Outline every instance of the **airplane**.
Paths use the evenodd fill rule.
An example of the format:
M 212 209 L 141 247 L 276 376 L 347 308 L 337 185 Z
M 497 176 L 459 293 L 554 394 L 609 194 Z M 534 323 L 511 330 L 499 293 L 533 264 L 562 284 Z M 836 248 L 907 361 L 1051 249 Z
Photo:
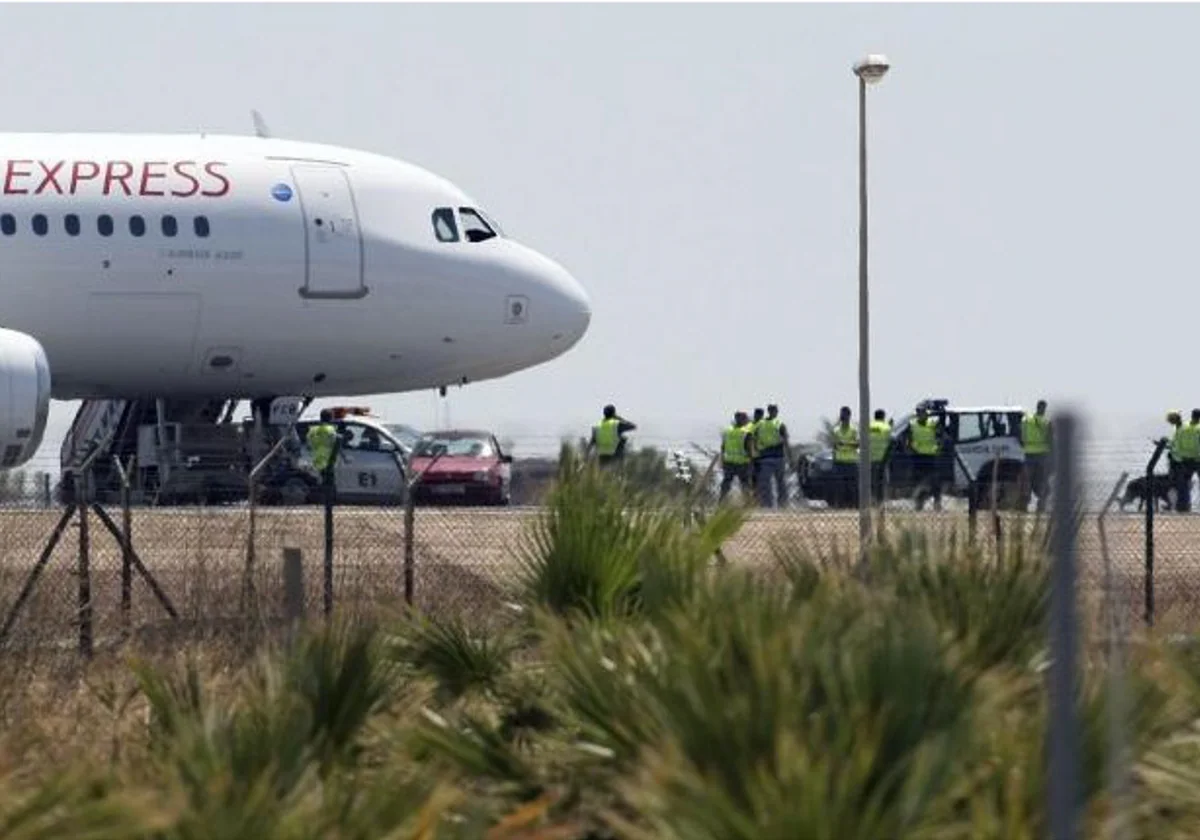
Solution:
M 246 398 L 259 406 L 283 395 L 349 396 L 439 388 L 501 377 L 558 358 L 582 339 L 592 318 L 589 296 L 567 270 L 550 258 L 512 239 L 468 194 L 450 181 L 414 164 L 364 151 L 265 136 L 265 126 L 255 113 L 258 136 L 221 135 L 0 133 L 0 470 L 26 464 L 42 443 L 51 400 L 82 400 L 90 424 L 114 401 L 153 400 L 183 406 Z

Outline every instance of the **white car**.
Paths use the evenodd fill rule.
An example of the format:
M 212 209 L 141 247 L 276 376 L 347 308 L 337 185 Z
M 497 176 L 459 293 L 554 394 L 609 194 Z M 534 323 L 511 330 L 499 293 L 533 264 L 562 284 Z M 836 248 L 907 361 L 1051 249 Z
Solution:
M 999 508 L 1026 510 L 1031 495 L 1023 480 L 1024 451 L 1020 440 L 1020 426 L 1025 410 L 1017 406 L 994 406 L 970 407 L 952 406 L 946 399 L 927 399 L 918 403 L 913 412 L 894 422 L 892 434 L 893 448 L 888 457 L 888 498 L 910 497 L 914 489 L 913 457 L 903 444 L 908 428 L 915 418 L 917 408 L 924 407 L 930 417 L 938 423 L 943 438 L 950 446 L 944 453 L 947 476 L 953 479 L 945 485 L 945 493 L 966 498 L 974 481 L 978 484 L 980 506 L 990 507 L 994 478 Z M 804 494 L 809 499 L 830 501 L 838 497 L 835 492 L 832 453 L 826 450 L 808 458 L 802 463 L 800 480 Z M 849 502 L 857 506 L 855 485 Z
M 401 505 L 405 502 L 407 487 L 407 451 L 403 444 L 382 424 L 369 416 L 354 416 L 332 421 L 342 441 L 334 468 L 337 504 Z M 320 421 L 315 419 L 297 422 L 296 429 L 299 444 L 292 459 L 280 459 L 280 468 L 265 479 L 266 497 L 279 504 L 302 504 L 320 501 L 320 478 L 312 465 L 311 454 L 306 442 L 309 429 Z

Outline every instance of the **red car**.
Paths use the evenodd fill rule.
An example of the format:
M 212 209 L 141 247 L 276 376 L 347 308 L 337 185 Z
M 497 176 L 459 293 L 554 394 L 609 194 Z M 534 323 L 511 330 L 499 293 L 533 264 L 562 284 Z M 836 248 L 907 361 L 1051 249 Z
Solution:
M 422 475 L 414 491 L 414 502 L 459 503 L 481 503 L 493 505 L 508 505 L 510 501 L 512 456 L 503 453 L 495 436 L 488 432 L 469 430 L 451 430 L 426 433 L 417 440 L 410 457 L 411 475 Z

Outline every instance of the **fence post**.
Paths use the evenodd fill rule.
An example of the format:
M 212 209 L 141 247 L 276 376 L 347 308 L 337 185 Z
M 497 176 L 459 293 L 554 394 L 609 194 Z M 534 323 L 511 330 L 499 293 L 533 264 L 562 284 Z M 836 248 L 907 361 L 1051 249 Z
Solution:
M 324 542 L 323 565 L 323 614 L 327 619 L 331 616 L 333 607 L 333 557 L 334 535 L 334 496 L 336 488 L 333 472 L 334 468 L 332 460 L 327 469 L 327 474 L 323 481 L 324 491 Z
M 410 607 L 414 604 L 415 588 L 415 503 L 416 489 L 426 472 L 434 466 L 445 454 L 445 447 L 437 447 L 430 462 L 421 472 L 415 472 L 410 476 L 406 475 L 404 542 L 404 560 L 403 577 L 405 604 Z
M 1127 704 L 1125 693 L 1123 651 L 1124 640 L 1123 613 L 1128 607 L 1127 598 L 1123 607 L 1118 606 L 1116 584 L 1106 532 L 1106 519 L 1129 475 L 1127 471 L 1121 474 L 1097 518 L 1098 531 L 1104 568 L 1106 628 L 1108 639 L 1108 769 L 1110 793 L 1112 803 L 1111 834 L 1112 840 L 1124 840 L 1128 835 L 1128 822 L 1127 813 L 1129 784 L 1127 750 L 1124 734 Z
M 977 521 L 978 517 L 980 488 L 978 479 L 970 470 L 955 447 L 953 451 L 955 462 L 962 470 L 968 484 L 967 498 L 968 506 L 968 541 L 973 545 L 977 535 Z M 950 472 L 953 478 L 953 467 Z M 953 488 L 953 479 L 951 485 Z
M 121 543 L 122 552 L 121 595 L 122 641 L 128 640 L 131 633 L 132 590 L 133 562 L 130 484 L 128 468 L 123 464 L 118 456 L 114 455 L 113 459 L 121 485 L 122 524 L 123 528 Z
M 305 590 L 303 576 L 303 564 L 302 551 L 298 548 L 284 548 L 282 554 L 283 604 L 286 632 L 289 641 L 293 638 L 296 626 L 302 621 L 305 610 Z
M 1144 589 L 1145 607 L 1144 620 L 1147 625 L 1153 627 L 1155 610 L 1154 575 L 1154 555 L 1155 551 L 1154 534 L 1154 524 L 1157 502 L 1157 498 L 1153 491 L 1154 470 L 1168 443 L 1165 438 L 1158 441 L 1146 468 L 1145 531 L 1145 574 Z
M 41 475 L 42 482 L 42 495 L 43 507 L 50 509 L 53 505 L 53 499 L 51 483 L 51 475 L 44 471 Z
M 993 452 L 991 487 L 991 509 L 993 528 L 993 535 L 996 546 L 997 562 L 1003 562 L 1003 532 L 999 509 L 999 460 Z
M 79 652 L 86 659 L 91 659 L 93 654 L 93 633 L 90 570 L 90 544 L 88 522 L 88 469 L 79 471 L 77 485 L 78 491 L 77 500 L 79 523 L 78 556 L 78 616 Z
M 284 432 L 280 434 L 279 438 L 262 459 L 252 467 L 247 478 L 248 524 L 246 558 L 241 597 L 242 601 L 241 608 L 242 613 L 256 604 L 257 594 L 253 578 L 256 559 L 257 491 L 258 478 L 262 471 L 274 458 L 293 432 L 296 422 L 294 418 Z
M 1054 419 L 1055 437 L 1054 458 L 1058 485 L 1052 512 L 1052 569 L 1049 623 L 1051 663 L 1049 674 L 1049 726 L 1048 807 L 1050 835 L 1055 840 L 1073 840 L 1077 835 L 1080 756 L 1075 703 L 1076 671 L 1076 524 L 1075 514 L 1078 499 L 1076 447 L 1078 436 L 1078 421 L 1074 413 L 1065 413 Z
M 407 606 L 412 607 L 414 600 L 415 576 L 415 553 L 414 549 L 415 529 L 415 506 L 414 495 L 410 487 L 405 499 L 404 524 L 404 550 L 403 573 L 404 598 Z

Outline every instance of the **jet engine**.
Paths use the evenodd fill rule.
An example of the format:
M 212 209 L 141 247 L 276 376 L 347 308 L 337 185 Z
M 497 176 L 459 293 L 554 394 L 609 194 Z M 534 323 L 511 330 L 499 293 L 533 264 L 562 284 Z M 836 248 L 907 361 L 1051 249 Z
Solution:
M 48 359 L 40 343 L 33 336 L 0 327 L 0 469 L 11 469 L 22 465 L 30 460 L 41 444 L 47 424 L 51 394 L 51 379 Z

